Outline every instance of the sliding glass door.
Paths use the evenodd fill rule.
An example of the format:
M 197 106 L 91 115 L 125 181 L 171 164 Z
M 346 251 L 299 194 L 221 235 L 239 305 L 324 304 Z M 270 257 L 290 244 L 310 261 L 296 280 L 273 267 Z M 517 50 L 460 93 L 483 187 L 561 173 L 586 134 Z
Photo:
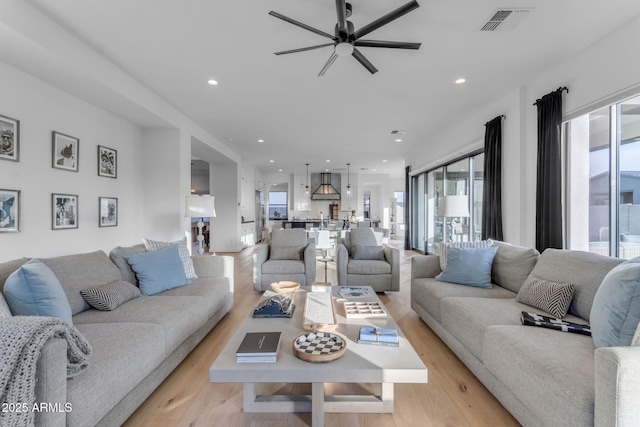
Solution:
M 565 124 L 567 139 L 567 211 L 568 246 L 572 249 L 586 250 L 601 254 L 629 259 L 640 255 L 640 97 L 635 97 L 576 118 Z
M 480 152 L 460 159 L 419 174 L 412 177 L 412 243 L 413 249 L 422 252 L 437 253 L 439 244 L 454 241 L 472 241 L 480 239 L 481 231 L 481 218 L 483 194 L 483 169 L 484 154 Z M 454 196 L 459 209 L 452 209 L 454 202 L 450 196 Z M 447 206 L 447 199 L 451 202 Z

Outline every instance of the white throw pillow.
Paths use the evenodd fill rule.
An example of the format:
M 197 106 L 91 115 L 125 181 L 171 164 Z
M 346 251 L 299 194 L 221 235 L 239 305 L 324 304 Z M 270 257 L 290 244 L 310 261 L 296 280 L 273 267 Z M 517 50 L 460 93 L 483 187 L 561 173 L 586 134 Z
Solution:
M 634 346 L 639 346 L 640 344 L 640 322 L 637 328 L 634 335 L 632 339 L 631 345 Z
M 12 314 L 8 305 L 3 295 L 1 293 L 0 295 L 0 318 L 11 317 L 12 317 Z

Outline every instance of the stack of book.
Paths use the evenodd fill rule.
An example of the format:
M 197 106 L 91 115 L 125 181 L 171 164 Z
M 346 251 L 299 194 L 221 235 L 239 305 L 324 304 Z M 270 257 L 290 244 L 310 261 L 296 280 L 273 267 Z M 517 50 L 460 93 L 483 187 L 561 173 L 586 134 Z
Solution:
M 263 363 L 276 362 L 280 347 L 281 332 L 250 332 L 246 334 L 236 352 L 236 359 L 237 363 Z
M 389 346 L 399 346 L 398 335 L 396 329 L 390 329 L 371 327 L 361 327 L 359 333 L 358 342 L 366 344 Z

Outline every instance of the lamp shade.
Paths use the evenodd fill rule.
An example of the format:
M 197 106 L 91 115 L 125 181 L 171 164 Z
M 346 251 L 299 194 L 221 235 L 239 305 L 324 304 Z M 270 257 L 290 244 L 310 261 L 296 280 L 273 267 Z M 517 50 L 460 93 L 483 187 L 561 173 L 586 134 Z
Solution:
M 452 195 L 448 196 L 439 198 L 439 212 L 442 212 L 441 217 L 468 217 L 470 216 L 468 204 L 468 197 L 465 195 Z
M 215 198 L 214 196 L 186 196 L 185 213 L 185 217 L 216 217 L 215 206 L 214 202 Z

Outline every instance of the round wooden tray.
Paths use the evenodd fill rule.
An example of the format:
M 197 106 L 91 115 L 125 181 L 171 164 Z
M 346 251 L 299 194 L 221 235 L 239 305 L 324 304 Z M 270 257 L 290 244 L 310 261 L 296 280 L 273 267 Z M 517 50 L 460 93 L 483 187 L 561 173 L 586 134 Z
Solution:
M 312 333 L 314 332 L 298 336 L 293 342 L 293 351 L 296 356 L 302 360 L 317 363 L 330 362 L 343 356 L 346 350 L 346 340 L 337 334 L 320 332 L 316 333 Z

